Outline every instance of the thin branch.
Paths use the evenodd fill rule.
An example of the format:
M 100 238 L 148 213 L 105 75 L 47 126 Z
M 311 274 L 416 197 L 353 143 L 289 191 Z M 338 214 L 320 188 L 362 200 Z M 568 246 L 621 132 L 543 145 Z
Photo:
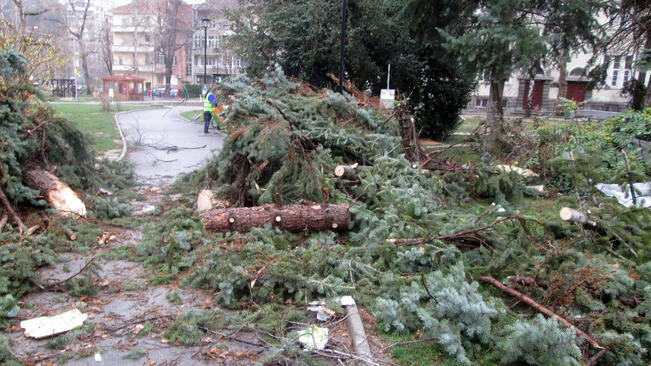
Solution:
M 71 276 L 63 280 L 59 281 L 49 284 L 45 284 L 42 286 L 46 289 L 52 288 L 62 284 L 74 278 L 83 272 L 86 268 L 90 266 L 90 264 L 94 262 L 95 258 L 96 257 L 92 257 L 78 272 Z
M 553 317 L 567 326 L 573 329 L 577 334 L 585 339 L 596 349 L 604 349 L 602 346 L 588 335 L 568 321 L 535 301 L 529 297 L 513 289 L 503 285 L 503 284 L 492 277 L 486 276 L 480 276 L 479 280 L 490 284 L 496 287 L 502 291 L 514 297 L 530 306 L 539 312 L 549 317 Z

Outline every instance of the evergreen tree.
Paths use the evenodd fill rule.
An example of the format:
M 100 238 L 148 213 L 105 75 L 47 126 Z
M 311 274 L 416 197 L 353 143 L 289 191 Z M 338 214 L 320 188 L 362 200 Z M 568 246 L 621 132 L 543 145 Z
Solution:
M 442 38 L 435 32 L 425 36 L 412 27 L 414 21 L 427 22 L 430 28 L 446 28 L 458 23 L 459 8 L 454 1 L 440 0 L 432 2 L 422 11 L 417 11 L 416 3 L 406 9 L 403 1 L 352 0 L 348 2 L 347 33 L 345 52 L 345 77 L 360 89 L 371 88 L 376 95 L 385 86 L 387 65 L 391 64 L 391 87 L 410 97 L 410 103 L 420 128 L 426 136 L 440 138 L 457 125 L 459 112 L 467 103 L 473 82 L 452 53 L 440 46 Z M 341 3 L 314 0 L 270 1 L 255 0 L 235 14 L 231 14 L 238 30 L 233 39 L 233 46 L 248 62 L 247 72 L 251 75 L 262 76 L 268 64 L 266 57 L 279 64 L 288 75 L 301 78 L 317 86 L 333 86 L 328 74 L 337 72 L 339 65 Z
M 476 71 L 484 71 L 490 75 L 490 90 L 486 122 L 490 132 L 486 138 L 486 145 L 489 151 L 499 155 L 503 147 L 504 114 L 502 105 L 504 86 L 514 71 L 533 65 L 542 58 L 546 50 L 540 28 L 533 22 L 531 1 L 523 0 L 499 0 L 495 1 L 479 1 L 476 10 L 471 17 L 473 23 L 463 35 L 456 37 L 448 34 L 448 43 L 451 48 L 465 55 L 465 61 L 475 65 Z M 476 4 L 475 0 L 470 0 L 470 4 Z

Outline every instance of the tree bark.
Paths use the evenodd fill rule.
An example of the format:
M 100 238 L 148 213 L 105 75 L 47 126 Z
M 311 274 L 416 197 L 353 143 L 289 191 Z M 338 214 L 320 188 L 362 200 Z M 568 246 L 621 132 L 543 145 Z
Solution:
M 65 215 L 73 214 L 81 216 L 86 216 L 86 208 L 84 204 L 72 189 L 64 183 L 60 181 L 57 177 L 45 170 L 32 170 L 25 173 L 25 184 L 40 191 L 46 199 L 52 208 Z
M 489 132 L 486 138 L 485 143 L 487 151 L 497 155 L 500 155 L 502 149 L 504 122 L 503 109 L 502 104 L 505 79 L 500 80 L 492 79 L 490 83 L 489 103 L 487 113 L 486 122 Z
M 568 86 L 567 79 L 567 67 L 569 56 L 569 50 L 563 50 L 563 54 L 559 58 L 559 87 L 557 99 L 557 115 L 563 115 L 563 111 L 560 107 L 560 98 L 567 98 L 567 90 Z
M 344 231 L 348 229 L 351 218 L 348 204 L 285 205 L 270 204 L 262 206 L 235 208 L 215 209 L 199 214 L 206 231 L 229 232 L 233 231 L 246 232 L 255 227 L 260 227 L 270 222 L 274 226 L 292 232 L 299 232 L 304 230 L 321 231 L 329 230 Z

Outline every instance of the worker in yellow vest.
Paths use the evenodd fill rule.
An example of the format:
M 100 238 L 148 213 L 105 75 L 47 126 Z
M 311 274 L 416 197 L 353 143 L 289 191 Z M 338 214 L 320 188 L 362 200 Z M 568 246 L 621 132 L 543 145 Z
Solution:
M 211 90 L 204 98 L 203 110 L 204 112 L 204 133 L 207 134 L 210 132 L 208 131 L 212 117 L 212 112 L 215 107 L 219 105 L 219 104 L 215 95 Z

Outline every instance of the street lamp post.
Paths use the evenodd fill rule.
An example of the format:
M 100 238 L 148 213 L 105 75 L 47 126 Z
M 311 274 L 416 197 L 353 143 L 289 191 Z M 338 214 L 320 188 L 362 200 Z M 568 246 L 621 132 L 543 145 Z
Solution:
M 207 93 L 207 29 L 210 24 L 210 19 L 206 17 L 202 18 L 202 25 L 204 29 L 204 80 L 203 91 L 204 97 Z
M 343 0 L 342 3 L 341 22 L 342 20 L 341 27 L 341 35 L 340 56 L 339 79 L 339 93 L 343 95 L 344 64 L 344 59 L 345 49 L 344 51 L 345 43 L 346 24 L 347 12 L 347 1 Z

